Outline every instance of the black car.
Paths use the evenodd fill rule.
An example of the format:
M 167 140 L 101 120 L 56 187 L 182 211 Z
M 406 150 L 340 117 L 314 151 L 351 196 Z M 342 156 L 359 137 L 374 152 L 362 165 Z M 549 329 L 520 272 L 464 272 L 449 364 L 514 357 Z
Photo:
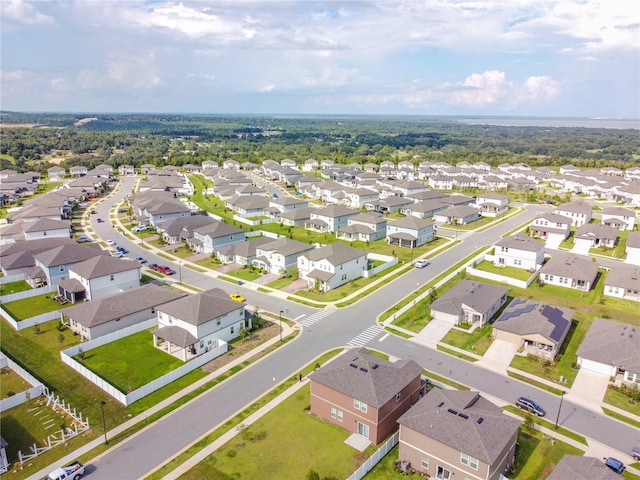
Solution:
M 546 411 L 538 404 L 534 401 L 525 397 L 519 397 L 515 403 L 518 408 L 525 410 L 535 415 L 542 417 L 546 415 Z

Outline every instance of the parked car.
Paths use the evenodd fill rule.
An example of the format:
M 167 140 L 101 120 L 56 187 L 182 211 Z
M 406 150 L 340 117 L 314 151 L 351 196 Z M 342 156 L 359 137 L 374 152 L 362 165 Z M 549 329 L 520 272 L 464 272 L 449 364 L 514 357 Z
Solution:
M 634 447 L 631 452 L 631 456 L 634 460 L 639 461 L 640 461 L 640 446 L 636 447 Z
M 125 254 L 130 253 L 124 247 L 120 246 L 119 246 L 115 249 L 120 253 Z
M 116 242 L 113 240 L 110 239 L 106 241 L 107 245 L 113 246 L 116 245 Z
M 149 268 L 155 271 L 159 268 L 159 265 L 158 265 L 154 263 L 149 265 Z
M 124 208 L 120 208 L 119 210 L 118 208 L 118 213 L 128 213 L 128 209 Z
M 148 230 L 148 227 L 145 225 L 139 225 L 137 226 L 132 228 L 132 230 L 131 230 L 133 233 L 140 232 Z
M 103 223 L 103 219 L 101 218 L 97 218 L 97 223 Z
M 230 298 L 235 301 L 240 302 L 244 302 L 246 301 L 244 297 L 238 293 L 232 293 L 231 295 L 230 293 Z
M 615 472 L 621 475 L 625 470 L 626 468 L 624 464 L 619 460 L 615 458 L 611 457 L 604 459 L 605 463 L 606 466 Z
M 426 260 L 419 260 L 415 263 L 415 267 L 418 268 L 423 268 L 429 265 L 429 262 Z
M 140 257 L 136 257 L 135 260 L 136 260 L 140 263 L 143 264 L 147 263 L 147 260 L 145 258 L 138 256 Z
M 80 243 L 85 243 L 90 242 L 90 240 L 88 236 L 84 235 L 80 235 L 79 237 L 78 235 L 77 242 Z
M 546 411 L 538 404 L 534 401 L 525 397 L 519 397 L 516 401 L 516 406 L 521 409 L 525 410 L 537 416 L 542 417 L 546 415 Z
M 175 274 L 175 271 L 169 267 L 167 266 L 159 266 L 157 269 L 158 272 L 163 274 L 166 275 L 170 275 Z
M 97 213 L 96 210 L 91 210 L 90 214 L 91 213 L 92 214 L 96 214 Z
M 117 251 L 112 251 L 111 254 L 112 257 L 119 258 L 123 258 L 124 256 L 125 255 L 121 252 Z

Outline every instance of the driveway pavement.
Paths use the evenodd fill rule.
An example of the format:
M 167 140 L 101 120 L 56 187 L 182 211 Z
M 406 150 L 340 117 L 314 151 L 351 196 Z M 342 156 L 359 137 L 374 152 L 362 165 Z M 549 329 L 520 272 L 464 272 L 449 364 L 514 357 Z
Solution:
M 570 390 L 566 396 L 568 400 L 600 413 L 602 412 L 601 406 L 609 381 L 609 376 L 590 371 L 583 368 L 579 370 Z
M 574 245 L 572 249 L 572 253 L 583 255 L 587 255 L 589 252 L 590 247 L 589 246 L 586 242 L 578 242 L 580 243 Z
M 483 367 L 494 371 L 498 373 L 505 374 L 507 369 L 518 349 L 518 345 L 504 340 L 495 339 L 483 357 L 476 363 Z
M 429 322 L 426 327 L 421 330 L 421 332 L 410 340 L 417 343 L 434 349 L 437 347 L 437 343 L 445 336 L 452 327 L 451 323 L 441 320 L 434 319 Z

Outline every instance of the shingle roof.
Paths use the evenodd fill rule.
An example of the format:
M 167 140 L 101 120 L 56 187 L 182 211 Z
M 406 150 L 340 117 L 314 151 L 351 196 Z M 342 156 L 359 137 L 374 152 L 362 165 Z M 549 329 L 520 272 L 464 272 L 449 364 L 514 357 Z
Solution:
M 281 238 L 267 243 L 263 244 L 257 248 L 264 251 L 271 251 L 279 253 L 285 256 L 288 256 L 301 253 L 315 248 L 312 245 L 287 238 Z
M 305 253 L 304 255 L 311 261 L 319 261 L 325 259 L 329 261 L 332 265 L 339 265 L 351 260 L 364 256 L 366 256 L 366 252 L 349 246 L 342 243 L 337 242 L 313 250 Z
M 560 346 L 569 330 L 574 311 L 569 309 L 552 306 L 546 304 L 519 299 L 514 299 L 492 326 L 496 329 L 523 335 L 539 334 L 557 346 Z
M 330 205 L 320 209 L 315 209 L 311 212 L 317 216 L 332 218 L 336 218 L 344 216 L 348 216 L 357 215 L 360 211 L 341 205 Z
M 99 255 L 107 255 L 106 251 L 96 244 L 84 244 L 72 243 L 39 253 L 34 256 L 36 260 L 45 266 L 49 267 L 77 263 Z
M 540 270 L 540 274 L 548 274 L 560 276 L 577 280 L 581 280 L 593 282 L 598 274 L 598 263 L 573 254 L 555 254 Z
M 400 425 L 433 439 L 454 449 L 472 456 L 487 464 L 493 464 L 509 443 L 513 441 L 520 424 L 519 420 L 505 415 L 501 409 L 484 398 L 478 392 L 466 391 L 445 390 L 434 388 L 397 420 Z
M 162 327 L 152 332 L 152 335 L 178 346 L 185 348 L 193 345 L 198 342 L 198 339 L 186 330 L 178 326 L 175 326 L 170 326 Z
M 579 200 L 567 203 L 558 206 L 556 209 L 558 212 L 567 211 L 565 212 L 580 213 L 586 214 L 592 212 L 592 206 L 584 200 Z
M 24 232 L 34 232 L 48 230 L 69 229 L 71 222 L 67 220 L 56 220 L 48 218 L 41 218 L 41 219 L 23 224 Z
M 631 247 L 634 248 L 640 248 L 640 232 L 629 232 L 629 233 L 626 244 L 627 248 Z
M 613 264 L 607 276 L 605 285 L 634 290 L 640 290 L 640 266 L 629 265 L 625 264 Z
M 617 474 L 603 464 L 605 463 L 598 458 L 575 455 L 564 455 L 549 476 L 546 477 L 547 480 L 620 480 L 621 476 Z
M 603 319 L 595 319 L 588 331 L 577 352 L 577 356 L 609 365 L 616 365 L 632 372 L 640 372 L 640 327 Z
M 97 278 L 108 275 L 133 270 L 140 269 L 141 265 L 137 262 L 116 258 L 106 255 L 99 255 L 73 265 L 69 269 L 85 279 L 90 279 Z
M 504 238 L 495 244 L 498 247 L 503 247 L 526 251 L 537 252 L 544 250 L 545 244 L 536 240 L 531 237 L 521 234 L 517 234 L 512 236 Z
M 164 305 L 158 310 L 193 325 L 201 325 L 230 312 L 244 308 L 244 304 L 231 300 L 226 292 L 218 288 L 217 288 L 179 299 Z
M 431 309 L 455 315 L 460 315 L 463 311 L 462 307 L 464 305 L 484 314 L 504 296 L 508 293 L 508 288 L 488 284 L 469 280 L 464 280 L 443 294 L 431 304 Z
M 388 225 L 392 225 L 397 227 L 416 230 L 420 230 L 428 227 L 433 225 L 433 222 L 423 219 L 418 218 L 413 216 L 407 216 L 399 219 L 394 222 L 389 222 Z
M 585 224 L 576 230 L 574 234 L 574 238 L 595 239 L 616 239 L 618 235 L 618 230 L 614 227 L 609 226 L 602 224 Z
M 244 233 L 244 231 L 240 228 L 226 224 L 225 222 L 216 221 L 216 222 L 205 225 L 194 229 L 194 231 L 204 236 L 208 236 L 212 238 L 217 238 L 226 236 L 234 234 Z
M 421 375 L 422 367 L 412 360 L 401 360 L 393 363 L 374 355 L 362 347 L 345 353 L 328 364 L 310 375 L 311 381 L 321 384 L 343 394 L 362 401 L 375 408 L 379 408 L 384 405 L 412 381 Z

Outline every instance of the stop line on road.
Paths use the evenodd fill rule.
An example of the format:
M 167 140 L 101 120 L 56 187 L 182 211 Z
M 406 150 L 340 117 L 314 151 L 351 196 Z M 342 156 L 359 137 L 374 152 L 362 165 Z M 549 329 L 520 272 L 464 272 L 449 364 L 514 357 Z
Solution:
M 308 327 L 320 321 L 325 318 L 334 313 L 334 310 L 323 310 L 315 313 L 307 317 L 300 320 L 299 321 L 300 324 L 306 327 Z
M 371 325 L 366 329 L 362 332 L 346 343 L 351 346 L 364 346 L 379 335 L 385 331 L 377 325 Z

